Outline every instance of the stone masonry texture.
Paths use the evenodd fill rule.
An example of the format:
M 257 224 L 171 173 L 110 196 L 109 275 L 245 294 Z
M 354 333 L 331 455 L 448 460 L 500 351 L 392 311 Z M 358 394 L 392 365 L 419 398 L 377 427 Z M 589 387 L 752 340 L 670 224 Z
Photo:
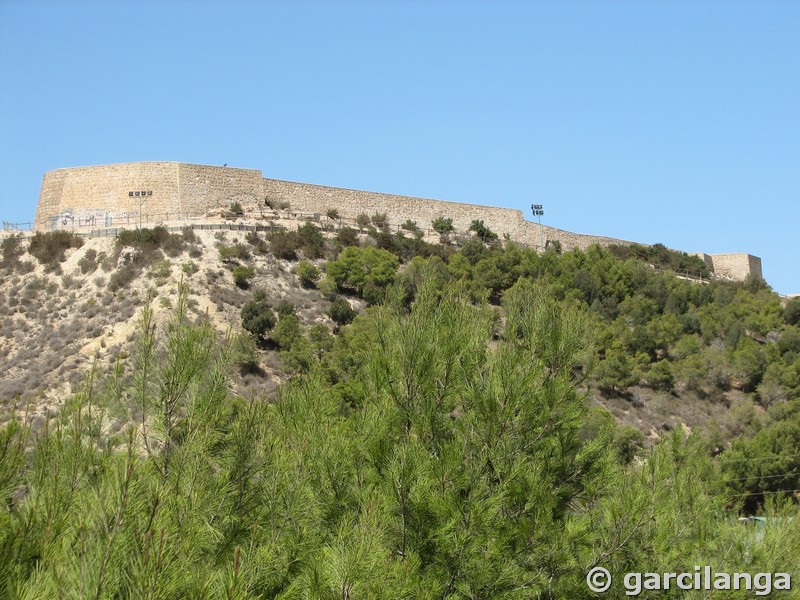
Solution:
M 466 232 L 473 220 L 481 220 L 498 235 L 538 249 L 544 243 L 560 242 L 562 250 L 585 249 L 592 245 L 628 244 L 632 242 L 601 236 L 578 234 L 527 221 L 519 210 L 346 189 L 263 178 L 259 170 L 168 162 L 142 162 L 58 169 L 44 175 L 34 226 L 39 231 L 67 228 L 135 227 L 140 218 L 147 224 L 174 220 L 212 218 L 236 201 L 248 212 L 257 214 L 265 209 L 265 199 L 278 203 L 289 203 L 291 213 L 325 215 L 329 209 L 336 209 L 343 218 L 351 220 L 362 214 L 386 213 L 389 223 L 396 226 L 408 220 L 416 221 L 420 228 L 429 229 L 433 220 L 439 217 L 451 218 L 457 232 Z M 745 254 L 699 255 L 719 275 L 740 281 L 750 274 L 761 276 L 760 258 Z

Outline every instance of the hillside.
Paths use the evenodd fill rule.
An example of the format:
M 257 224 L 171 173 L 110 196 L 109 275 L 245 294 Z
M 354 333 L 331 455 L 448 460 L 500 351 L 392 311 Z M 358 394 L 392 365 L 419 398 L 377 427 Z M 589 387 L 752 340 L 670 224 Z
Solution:
M 164 597 L 587 597 L 583 579 L 588 566 L 602 562 L 616 574 L 646 562 L 654 571 L 724 560 L 720 567 L 796 573 L 797 525 L 769 529 L 756 555 L 750 555 L 734 520 L 742 512 L 784 517 L 797 513 L 791 497 L 800 487 L 800 300 L 784 303 L 758 278 L 738 283 L 680 278 L 669 269 L 703 271 L 702 261 L 663 248 L 615 247 L 540 254 L 504 241 L 478 221 L 470 238 L 442 234 L 441 244 L 426 243 L 409 222 L 404 234 L 390 233 L 377 214 L 361 228 L 323 231 L 312 224 L 266 232 L 145 229 L 86 241 L 62 232 L 2 240 L 0 320 L 4 457 L 0 462 L 0 488 L 10 508 L 0 521 L 0 552 L 15 557 L 0 569 L 0 581 L 45 596 L 81 580 L 103 597 L 151 584 Z
M 275 309 L 282 301 L 290 303 L 304 328 L 322 324 L 331 334 L 338 325 L 327 315 L 333 299 L 345 300 L 359 312 L 381 298 L 370 297 L 395 278 L 391 273 L 381 285 L 364 291 L 344 281 L 323 280 L 322 286 L 303 284 L 295 271 L 305 253 L 320 270 L 347 244 L 364 244 L 394 252 L 399 261 L 388 266 L 404 281 L 422 264 L 415 254 L 440 256 L 443 276 L 469 287 L 473 295 L 495 304 L 520 276 L 550 281 L 558 298 L 582 304 L 591 316 L 596 347 L 589 387 L 591 399 L 609 408 L 618 420 L 631 424 L 652 436 L 681 422 L 691 427 L 728 423 L 729 409 L 747 405 L 763 408 L 798 394 L 797 327 L 784 320 L 780 299 L 755 280 L 743 286 L 720 281 L 707 284 L 709 275 L 701 261 L 663 249 L 632 246 L 539 256 L 511 244 L 481 243 L 473 239 L 449 240 L 445 246 L 427 244 L 410 233 L 402 240 L 369 225 L 374 236 L 347 228 L 340 234 L 324 236 L 309 224 L 305 229 L 316 246 L 299 249 L 307 240 L 285 244 L 281 232 L 269 243 L 262 232 L 188 230 L 151 243 L 126 245 L 112 238 L 91 238 L 79 247 L 45 248 L 34 258 L 23 240 L 9 236 L 4 242 L 0 303 L 0 333 L 4 338 L 0 367 L 4 373 L 0 395 L 8 401 L 18 397 L 17 411 L 33 399 L 37 411 L 52 411 L 95 360 L 102 371 L 132 347 L 139 310 L 150 294 L 157 321 L 164 322 L 176 302 L 181 281 L 187 286 L 189 314 L 207 319 L 220 331 L 241 331 L 241 307 L 261 289 Z M 292 371 L 280 357 L 288 348 L 272 341 L 255 350 L 257 365 L 237 378 L 235 389 L 242 395 L 271 396 Z M 647 266 L 703 275 L 706 283 L 697 283 Z M 236 286 L 233 270 L 254 269 L 245 286 Z

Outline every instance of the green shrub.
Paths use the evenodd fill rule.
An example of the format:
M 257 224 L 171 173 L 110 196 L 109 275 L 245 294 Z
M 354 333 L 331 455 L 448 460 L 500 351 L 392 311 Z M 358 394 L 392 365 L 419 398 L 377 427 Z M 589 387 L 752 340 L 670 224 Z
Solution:
M 219 255 L 222 262 L 231 263 L 241 260 L 248 260 L 251 256 L 247 247 L 237 241 L 231 245 L 220 244 L 218 247 Z
M 300 323 L 298 316 L 294 313 L 286 314 L 284 313 L 279 319 L 277 324 L 270 333 L 270 339 L 278 345 L 281 349 L 286 350 L 291 348 L 294 344 L 302 335 Z
M 335 209 L 328 209 L 325 215 L 329 218 L 328 219 L 336 221 L 340 219 L 340 215 L 338 210 L 334 208 Z
M 368 214 L 362 213 L 356 216 L 356 222 L 360 230 L 362 230 L 369 225 L 371 220 Z
M 416 221 L 413 221 L 409 219 L 401 224 L 401 228 L 407 231 L 414 232 L 420 231 Z
M 14 235 L 5 238 L 0 241 L 0 252 L 2 255 L 0 258 L 0 268 L 10 271 L 16 270 L 20 264 L 20 258 L 23 253 L 21 245 L 22 235 Z
M 311 223 L 306 223 L 298 228 L 296 234 L 297 244 L 306 258 L 313 259 L 321 258 L 324 254 L 325 244 L 325 239 L 320 229 Z
M 45 265 L 47 271 L 59 269 L 59 264 L 65 260 L 65 254 L 68 249 L 73 248 L 79 248 L 84 244 L 83 239 L 71 232 L 59 230 L 45 233 L 36 232 L 30 242 L 28 250 L 41 264 Z
M 240 265 L 233 269 L 233 276 L 234 282 L 239 288 L 246 289 L 250 286 L 250 281 L 255 275 L 254 269 L 250 266 Z
M 125 230 L 120 233 L 116 242 L 117 252 L 123 247 L 132 247 L 138 250 L 144 263 L 148 263 L 155 259 L 159 254 L 160 249 L 172 257 L 179 255 L 185 249 L 186 243 L 183 234 L 171 234 L 164 226 L 158 226 L 152 229 Z
M 327 314 L 337 325 L 342 326 L 350 323 L 358 314 L 345 299 L 338 297 L 332 302 Z
M 96 270 L 97 266 L 97 253 L 95 249 L 91 248 L 85 252 L 83 257 L 79 260 L 78 264 L 80 267 L 82 274 L 87 274 L 92 273 Z
M 342 227 L 337 234 L 337 241 L 340 247 L 355 246 L 360 246 L 358 235 L 358 231 L 349 227 Z
M 269 234 L 270 250 L 275 257 L 284 260 L 296 260 L 299 247 L 299 242 L 295 233 L 280 231 Z
M 255 231 L 248 231 L 245 236 L 246 241 L 251 245 L 258 254 L 268 254 L 269 248 L 265 240 L 259 236 L 259 234 Z
M 253 336 L 247 335 L 240 335 L 236 337 L 233 346 L 234 363 L 238 368 L 241 375 L 259 373 L 261 370 L 257 349 Z
M 387 213 L 376 213 L 371 216 L 371 221 L 374 226 L 379 229 L 383 229 L 387 228 L 389 224 L 388 219 Z
M 320 276 L 320 272 L 318 268 L 306 260 L 302 260 L 297 266 L 295 270 L 302 286 L 306 288 L 315 288 Z
M 440 234 L 445 234 L 453 231 L 454 229 L 452 218 L 446 218 L 441 216 L 432 221 L 432 228 Z
M 184 262 L 181 266 L 182 272 L 186 274 L 187 276 L 191 276 L 197 272 L 198 272 L 199 268 L 194 262 L 190 261 L 188 262 Z
M 185 226 L 181 228 L 181 234 L 185 243 L 191 244 L 195 244 L 201 242 L 191 226 Z
M 112 293 L 125 288 L 141 273 L 141 266 L 132 262 L 123 265 L 109 277 L 108 288 Z
M 666 360 L 660 360 L 650 365 L 645 375 L 647 383 L 651 388 L 664 391 L 671 391 L 674 385 L 674 377 L 670 363 Z
M 324 276 L 319 282 L 317 287 L 320 292 L 325 296 L 331 298 L 337 293 L 338 287 L 335 281 L 329 276 Z
M 347 247 L 342 252 L 337 260 L 329 263 L 327 269 L 329 276 L 333 278 L 339 287 L 351 289 L 362 295 L 369 285 L 370 295 L 375 298 L 375 288 L 383 289 L 394 281 L 399 264 L 397 257 L 386 250 L 369 247 L 365 248 Z
M 475 232 L 478 237 L 485 241 L 488 240 L 498 240 L 498 235 L 486 226 L 483 220 L 473 220 L 468 230 Z
M 783 317 L 785 322 L 790 325 L 796 325 L 800 324 L 800 297 L 795 297 L 790 300 L 784 308 Z
M 244 210 L 239 202 L 232 202 L 229 207 L 230 213 L 231 213 L 236 216 L 241 216 L 244 214 Z
M 290 301 L 283 299 L 277 305 L 275 309 L 277 313 L 280 318 L 287 316 L 296 314 L 296 309 L 294 305 Z
M 151 277 L 160 278 L 168 278 L 171 274 L 171 263 L 167 260 L 156 262 L 151 269 L 150 274 Z
M 276 320 L 275 315 L 263 293 L 254 294 L 254 299 L 244 304 L 241 310 L 242 327 L 256 338 L 261 341 L 265 340 L 270 330 L 275 326 Z

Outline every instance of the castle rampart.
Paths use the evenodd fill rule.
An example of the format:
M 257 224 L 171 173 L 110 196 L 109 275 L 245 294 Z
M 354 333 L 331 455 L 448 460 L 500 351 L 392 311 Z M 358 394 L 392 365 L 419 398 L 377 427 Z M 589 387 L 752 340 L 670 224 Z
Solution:
M 290 204 L 292 212 L 325 215 L 329 209 L 336 209 L 343 218 L 353 220 L 360 214 L 386 213 L 389 223 L 399 225 L 408 220 L 415 221 L 422 228 L 428 228 L 437 217 L 451 218 L 456 231 L 466 232 L 473 220 L 481 220 L 500 236 L 537 248 L 547 242 L 559 242 L 563 250 L 585 249 L 594 244 L 607 245 L 633 243 L 609 237 L 580 234 L 526 221 L 520 210 L 347 189 L 263 178 L 259 170 L 168 162 L 142 162 L 60 169 L 48 172 L 44 177 L 34 227 L 38 230 L 84 227 L 112 227 L 129 225 L 148 215 L 159 215 L 161 220 L 199 219 L 215 215 L 236 201 L 245 211 L 259 214 L 265 207 L 265 199 Z M 748 274 L 762 275 L 760 258 L 745 254 L 701 255 L 715 273 L 733 279 L 743 280 Z

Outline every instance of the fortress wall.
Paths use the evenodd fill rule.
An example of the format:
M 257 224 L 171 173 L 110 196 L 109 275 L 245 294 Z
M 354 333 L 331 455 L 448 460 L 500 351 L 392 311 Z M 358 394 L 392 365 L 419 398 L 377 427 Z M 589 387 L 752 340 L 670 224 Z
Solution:
M 232 203 L 239 202 L 245 210 L 252 210 L 263 206 L 264 194 L 264 186 L 261 171 L 257 170 L 203 165 L 196 165 L 180 163 L 177 165 L 180 191 L 181 212 L 190 216 L 204 216 L 207 211 L 217 208 L 228 209 Z
M 170 218 L 201 217 L 214 208 L 228 208 L 232 202 L 240 202 L 245 209 L 263 205 L 263 180 L 260 171 L 256 170 L 165 162 L 143 162 L 62 169 L 48 172 L 44 177 L 35 223 L 35 229 L 45 230 L 78 226 L 96 226 L 105 227 L 135 223 L 138 219 L 141 205 L 142 218 L 147 221 L 159 222 Z M 139 196 L 128 194 L 139 191 Z M 142 198 L 141 192 L 148 194 Z
M 710 256 L 712 263 L 714 273 L 735 280 L 744 280 L 747 276 L 751 274 L 762 279 L 762 274 L 761 259 L 752 255 L 741 253 L 733 253 L 731 254 L 715 254 Z
M 465 233 L 473 220 L 481 220 L 502 238 L 507 233 L 512 240 L 537 248 L 544 242 L 560 242 L 563 252 L 576 248 L 583 250 L 596 243 L 602 246 L 633 243 L 609 237 L 579 234 L 524 220 L 522 211 L 510 209 L 339 188 L 263 178 L 259 170 L 168 162 L 144 162 L 62 169 L 47 172 L 44 177 L 34 226 L 38 230 L 79 227 L 103 227 L 130 226 L 138 221 L 141 208 L 142 221 L 150 224 L 170 219 L 202 218 L 215 209 L 226 209 L 236 201 L 247 211 L 259 212 L 264 208 L 264 198 L 289 203 L 294 212 L 324 214 L 335 207 L 344 218 L 354 219 L 360 214 L 386 213 L 390 224 L 399 225 L 408 220 L 416 221 L 420 228 L 430 231 L 432 221 L 439 217 L 452 218 L 456 232 Z M 762 277 L 760 258 L 746 254 L 699 255 L 716 274 L 742 281 L 749 273 Z
M 64 182 L 69 173 L 70 169 L 61 169 L 49 172 L 44 175 L 34 223 L 34 229 L 49 229 L 49 221 L 48 217 L 58 214 L 60 211 L 61 201 Z
M 633 242 L 603 236 L 575 233 L 543 225 L 541 232 L 538 223 L 524 222 L 519 233 L 514 238 L 540 248 L 542 236 L 546 241 L 559 241 L 563 252 L 575 249 L 586 250 L 590 245 L 597 244 L 603 247 L 618 244 L 632 244 Z
M 409 219 L 416 222 L 420 228 L 430 229 L 432 221 L 439 217 L 451 218 L 456 231 L 467 231 L 473 220 L 482 219 L 487 226 L 501 236 L 505 233 L 513 234 L 523 222 L 523 213 L 518 210 L 420 198 L 323 186 L 269 179 L 264 179 L 264 194 L 272 200 L 289 202 L 294 211 L 324 214 L 330 209 L 337 209 L 342 217 L 354 219 L 360 214 L 386 213 L 391 224 L 401 224 Z
M 61 169 L 48 172 L 44 177 L 35 223 L 35 229 L 46 230 L 71 227 L 78 223 L 93 223 L 99 226 L 110 226 L 124 218 L 138 218 L 141 203 L 143 213 L 154 212 L 179 212 L 180 208 L 177 164 L 168 162 L 148 162 Z M 135 191 L 153 193 L 143 198 L 128 195 Z
M 409 218 L 424 229 L 430 229 L 432 221 L 441 216 L 452 219 L 456 232 L 466 232 L 473 220 L 483 220 L 487 226 L 501 237 L 506 233 L 515 241 L 538 248 L 541 244 L 542 232 L 545 241 L 559 241 L 564 251 L 576 248 L 585 249 L 595 243 L 603 246 L 627 242 L 609 237 L 578 234 L 547 226 L 525 221 L 520 210 L 477 205 L 323 186 L 269 179 L 264 179 L 264 195 L 272 200 L 289 202 L 293 211 L 324 214 L 333 207 L 345 218 L 354 219 L 360 214 L 386 213 L 391 224 L 400 225 Z

